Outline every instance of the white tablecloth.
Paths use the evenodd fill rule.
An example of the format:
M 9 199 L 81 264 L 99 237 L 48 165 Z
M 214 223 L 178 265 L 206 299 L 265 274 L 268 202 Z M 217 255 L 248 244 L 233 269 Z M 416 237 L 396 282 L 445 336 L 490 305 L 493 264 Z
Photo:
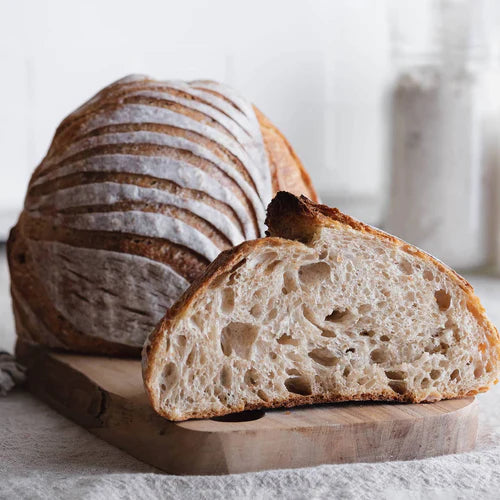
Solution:
M 391 462 L 372 464 L 331 465 L 304 469 L 286 470 L 224 476 L 175 476 L 166 474 L 140 462 L 93 436 L 20 389 L 0 400 L 0 498 L 25 499 L 81 498 L 88 499 L 207 498 L 293 498 L 397 499 L 500 498 L 500 385 L 486 394 L 478 397 L 480 405 L 480 429 L 476 450 L 469 453 L 408 462 Z M 0 348 L 12 348 L 14 338 L 8 293 L 8 282 L 4 258 L 0 258 Z M 500 279 L 474 277 L 470 278 L 493 321 L 500 325 Z

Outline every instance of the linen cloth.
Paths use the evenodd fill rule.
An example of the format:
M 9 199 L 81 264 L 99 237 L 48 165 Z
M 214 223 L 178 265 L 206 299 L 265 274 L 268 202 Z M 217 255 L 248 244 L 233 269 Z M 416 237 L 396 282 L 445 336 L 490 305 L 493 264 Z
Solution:
M 335 465 L 222 476 L 176 476 L 163 473 L 100 440 L 19 388 L 0 400 L 0 499 L 85 499 L 96 500 L 170 498 L 195 499 L 272 499 L 276 498 L 299 499 L 333 498 L 350 499 L 452 499 L 459 498 L 500 499 L 500 385 L 478 398 L 480 407 L 480 425 L 477 446 L 473 452 L 414 461 Z M 0 349 L 12 350 L 14 339 L 5 257 L 0 256 Z M 474 276 L 469 277 L 493 321 L 500 325 L 500 279 Z

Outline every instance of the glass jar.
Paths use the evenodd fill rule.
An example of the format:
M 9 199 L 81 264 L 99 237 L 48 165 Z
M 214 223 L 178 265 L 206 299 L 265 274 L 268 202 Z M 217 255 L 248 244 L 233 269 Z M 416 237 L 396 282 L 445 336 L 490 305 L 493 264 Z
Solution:
M 425 10 L 426 29 L 412 43 L 411 30 L 402 29 L 401 22 L 416 22 L 415 18 L 402 21 L 401 15 L 397 16 L 396 27 L 393 33 L 394 55 L 398 71 L 392 95 L 392 164 L 390 196 L 385 226 L 387 230 L 434 255 L 454 268 L 468 270 L 484 265 L 487 260 L 488 250 L 486 231 L 488 217 L 483 148 L 485 98 L 483 76 L 487 74 L 487 44 L 484 38 L 482 2 L 458 0 L 443 0 L 439 2 L 423 2 L 419 7 Z

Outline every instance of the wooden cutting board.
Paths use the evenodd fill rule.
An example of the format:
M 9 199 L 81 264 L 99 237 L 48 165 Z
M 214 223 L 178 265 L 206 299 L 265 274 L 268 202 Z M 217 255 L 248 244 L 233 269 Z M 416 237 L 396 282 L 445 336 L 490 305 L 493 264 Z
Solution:
M 214 419 L 171 422 L 157 415 L 149 405 L 142 384 L 140 360 L 62 354 L 19 343 L 17 351 L 20 359 L 28 368 L 28 387 L 36 395 L 61 413 L 99 437 L 143 461 L 167 472 L 178 474 L 224 474 L 283 468 L 302 467 L 328 463 L 365 462 L 413 459 L 472 450 L 476 441 L 478 408 L 474 397 L 426 404 L 343 403 L 283 410 L 255 411 Z

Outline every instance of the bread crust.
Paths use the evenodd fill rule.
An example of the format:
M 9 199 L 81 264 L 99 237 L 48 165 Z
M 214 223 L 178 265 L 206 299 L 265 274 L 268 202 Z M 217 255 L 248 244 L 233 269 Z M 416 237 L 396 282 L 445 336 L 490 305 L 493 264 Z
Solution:
M 287 245 L 291 247 L 307 243 L 321 226 L 334 227 L 341 225 L 346 225 L 357 231 L 368 233 L 385 240 L 411 254 L 431 262 L 457 284 L 467 294 L 469 310 L 488 333 L 488 339 L 492 348 L 496 350 L 500 359 L 500 337 L 497 329 L 486 316 L 484 309 L 469 283 L 446 265 L 428 254 L 396 237 L 360 222 L 342 213 L 338 209 L 315 203 L 303 196 L 299 198 L 288 192 L 279 192 L 268 207 L 266 223 L 269 229 L 267 238 L 245 242 L 220 254 L 169 310 L 163 319 L 154 330 L 143 348 L 143 377 L 146 391 L 153 407 L 157 413 L 171 420 L 178 421 L 194 418 L 208 418 L 248 410 L 351 401 L 377 401 L 422 402 L 418 394 L 411 392 L 400 394 L 390 391 L 363 394 L 352 397 L 347 397 L 332 393 L 311 396 L 291 395 L 284 399 L 274 399 L 253 404 L 244 402 L 240 405 L 230 407 L 223 411 L 195 411 L 184 414 L 180 417 L 166 413 L 155 398 L 152 386 L 157 372 L 162 367 L 161 350 L 160 346 L 163 336 L 169 334 L 188 312 L 194 301 L 205 293 L 217 280 L 221 276 L 231 272 L 240 265 L 250 253 L 258 251 L 260 247 L 267 247 Z M 439 399 L 446 399 L 470 396 L 486 391 L 490 388 L 486 386 L 470 391 L 440 393 Z
M 50 202 L 50 196 L 63 189 L 106 183 L 156 189 L 184 200 L 199 202 L 222 214 L 245 235 L 243 224 L 234 206 L 213 197 L 207 192 L 177 184 L 174 180 L 144 174 L 107 170 L 91 171 L 83 170 L 39 182 L 42 177 L 62 165 L 52 161 L 79 141 L 95 139 L 107 134 L 149 133 L 164 134 L 201 146 L 216 158 L 229 164 L 255 189 L 254 183 L 242 160 L 230 152 L 224 141 L 219 143 L 189 129 L 163 123 L 135 122 L 128 116 L 130 123 L 116 123 L 112 120 L 104 126 L 87 131 L 88 122 L 107 116 L 128 105 L 143 106 L 175 113 L 194 123 L 209 123 L 215 133 L 229 134 L 222 124 L 202 112 L 198 106 L 210 107 L 210 100 L 200 95 L 196 86 L 189 90 L 185 87 L 140 77 L 117 82 L 107 87 L 69 116 L 59 125 L 47 155 L 35 171 L 30 181 L 24 210 L 10 235 L 7 245 L 12 284 L 18 298 L 13 300 L 17 334 L 22 339 L 76 352 L 117 355 L 138 355 L 140 348 L 110 341 L 103 337 L 87 335 L 78 324 L 74 325 L 57 310 L 58 305 L 52 303 L 37 270 L 38 264 L 30 253 L 30 241 L 57 242 L 77 248 L 103 250 L 142 257 L 167 265 L 188 284 L 201 275 L 211 259 L 183 245 L 169 240 L 169 233 L 160 238 L 90 227 L 83 230 L 52 222 L 53 215 L 68 217 L 97 212 L 102 213 L 138 211 L 142 213 L 164 214 L 187 225 L 212 242 L 217 251 L 232 247 L 230 239 L 209 222 L 188 209 L 149 201 L 122 201 L 112 204 L 59 209 Z M 214 179 L 238 200 L 257 236 L 261 234 L 255 210 L 243 189 L 236 181 L 205 158 L 182 149 L 150 143 L 146 140 L 142 143 L 103 144 L 80 152 L 61 162 L 88 161 L 102 156 L 127 154 L 148 157 L 182 158 L 199 172 Z M 255 138 L 261 133 L 275 191 L 283 188 L 315 198 L 315 193 L 308 175 L 288 142 L 261 112 L 249 105 L 250 112 L 255 111 Z M 28 331 L 36 329 L 19 304 L 21 297 L 45 327 L 44 333 Z M 49 198 L 34 218 L 31 204 L 43 197 Z M 229 103 L 222 92 L 204 89 L 210 94 Z M 154 97 L 155 93 L 167 92 L 168 96 Z M 223 114 L 213 106 L 212 111 Z M 214 82 L 198 82 L 210 85 Z
M 89 336 L 75 329 L 57 310 L 45 294 L 40 293 L 44 286 L 39 281 L 33 269 L 32 258 L 26 246 L 26 240 L 19 235 L 17 225 L 10 232 L 7 254 L 11 276 L 11 290 L 16 329 L 18 337 L 29 343 L 42 344 L 54 349 L 90 354 L 112 355 L 137 358 L 140 354 L 140 348 L 120 344 Z M 31 317 L 19 302 L 21 300 L 27 303 L 30 310 L 35 317 Z M 58 332 L 57 336 L 52 332 Z
M 269 120 L 259 109 L 254 106 L 257 118 L 259 122 L 265 145 L 267 150 L 271 171 L 274 192 L 284 191 L 292 193 L 298 196 L 303 194 L 314 201 L 318 200 L 317 195 L 310 177 L 292 146 L 278 128 L 272 124 Z

